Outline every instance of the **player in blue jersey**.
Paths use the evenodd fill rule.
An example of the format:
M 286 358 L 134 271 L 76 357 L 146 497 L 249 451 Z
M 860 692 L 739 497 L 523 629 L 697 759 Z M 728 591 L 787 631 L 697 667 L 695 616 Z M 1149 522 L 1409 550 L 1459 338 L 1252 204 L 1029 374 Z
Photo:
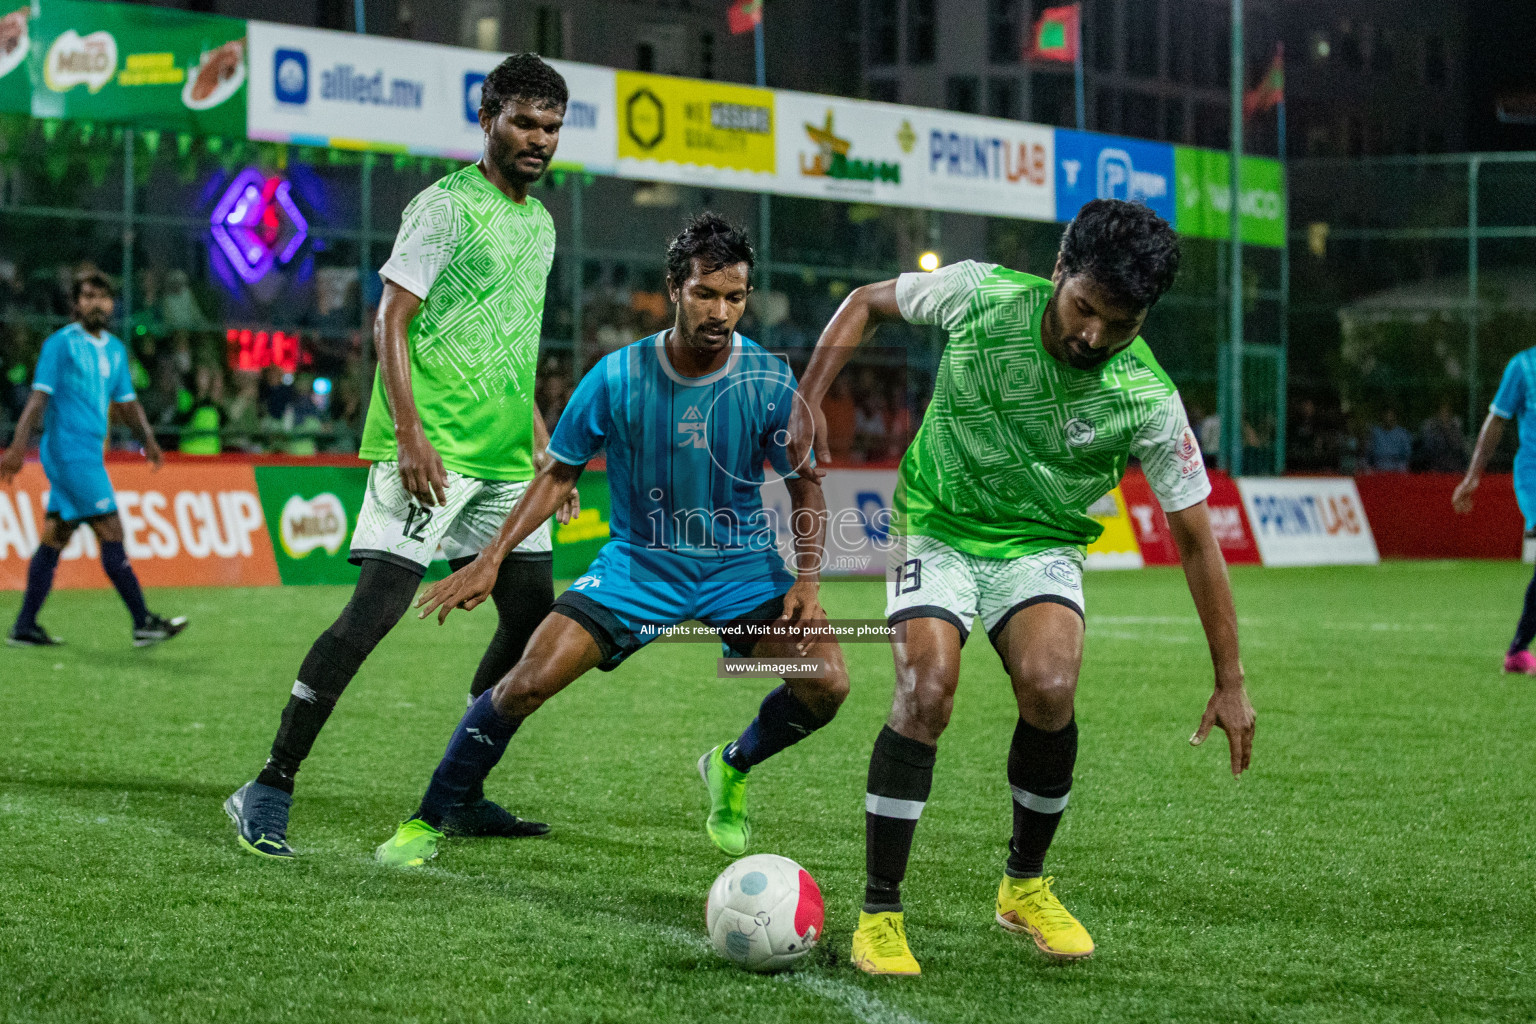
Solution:
M 609 542 L 534 633 L 520 662 L 470 708 L 456 730 L 417 811 L 375 854 L 380 863 L 416 868 L 435 855 L 445 814 L 495 766 L 521 723 L 555 694 L 593 668 L 611 670 L 669 626 L 697 619 L 716 630 L 730 654 L 778 659 L 803 655 L 820 665 L 772 690 L 741 737 L 706 752 L 698 763 L 711 802 L 705 830 L 721 852 L 740 856 L 750 841 L 744 789 L 750 768 L 830 722 L 848 691 L 846 668 L 836 642 L 780 635 L 759 638 L 766 627 L 824 622 L 818 597 L 825 505 L 819 483 L 795 475 L 785 456 L 786 430 L 796 391 L 789 366 L 733 331 L 749 293 L 753 253 L 743 233 L 712 214 L 702 214 L 673 241 L 668 252 L 668 289 L 677 310 L 674 327 L 608 355 L 582 379 L 546 449 L 551 459 L 476 561 L 432 586 L 418 602 L 422 615 L 478 606 L 491 591 L 502 557 L 549 517 L 578 479 L 587 461 L 606 449 L 611 502 Z M 786 572 L 761 495 L 765 461 L 787 480 L 798 577 Z
M 1517 353 L 1508 364 L 1478 437 L 1469 468 L 1452 495 L 1455 512 L 1466 514 L 1473 508 L 1473 497 L 1489 458 L 1498 449 L 1508 420 L 1515 419 L 1518 424 L 1518 446 L 1513 467 L 1513 483 L 1518 506 L 1523 516 L 1527 539 L 1536 535 L 1536 347 Z M 1503 661 L 1504 672 L 1536 675 L 1536 655 L 1529 649 L 1536 636 L 1536 577 L 1526 589 L 1523 608 L 1514 636 Z
M 76 277 L 73 287 L 76 320 L 45 339 L 35 373 L 32 393 L 19 419 L 12 442 L 0 462 L 0 483 L 8 484 L 21 469 L 34 427 L 42 422 L 41 461 L 50 486 L 44 530 L 32 558 L 22 605 L 7 641 L 14 646 L 51 646 L 60 643 L 38 624 L 36 617 L 51 589 L 60 554 L 81 522 L 88 523 L 99 540 L 101 564 L 130 612 L 134 646 L 149 646 L 174 636 L 187 626 L 185 618 L 168 619 L 150 612 L 124 548 L 124 532 L 103 458 L 110 408 L 115 407 L 126 422 L 144 438 L 144 455 L 158 469 L 162 456 L 131 383 L 126 349 L 106 328 L 115 308 L 111 283 L 100 271 L 89 271 Z

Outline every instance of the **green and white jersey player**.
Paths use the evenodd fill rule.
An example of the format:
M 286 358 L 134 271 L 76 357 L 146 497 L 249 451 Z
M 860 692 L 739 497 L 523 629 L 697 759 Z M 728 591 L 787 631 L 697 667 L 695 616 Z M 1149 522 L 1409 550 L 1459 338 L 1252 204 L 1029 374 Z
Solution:
M 867 889 L 853 948 L 853 962 L 872 973 L 919 974 L 906 940 L 899 892 L 918 818 L 929 793 L 938 738 L 947 724 L 958 680 L 960 651 L 979 616 L 1010 677 L 1020 713 L 1007 763 L 1015 828 L 995 908 L 999 925 L 1031 936 L 1046 955 L 1069 960 L 1092 954 L 1093 940 L 1051 891 L 1042 861 L 1068 800 L 1077 745 L 1074 700 L 1084 640 L 1082 573 L 1085 549 L 1102 531 L 1086 510 L 1119 482 L 1132 455 L 1139 458 L 1167 516 L 1214 659 L 1216 686 L 1192 742 L 1199 744 L 1217 724 L 1228 733 L 1234 775 L 1247 768 L 1255 719 L 1243 685 L 1234 609 L 1224 562 L 1204 504 L 1211 488 L 1179 395 L 1138 333 L 1151 307 L 1174 281 L 1180 252 L 1171 227 L 1144 205 L 1096 199 L 1067 227 L 1051 280 L 972 261 L 863 287 L 852 293 L 826 328 L 804 376 L 791 431 L 791 458 L 798 466 L 814 437 L 818 476 L 829 462 L 820 403 L 840 369 L 880 323 L 900 320 L 942 327 L 949 335 L 930 407 L 900 467 L 887 586 L 887 620 L 903 624 L 893 645 L 896 677 L 894 707 L 872 753 L 866 799 Z
M 491 540 L 532 479 L 549 436 L 534 401 L 534 380 L 547 278 L 555 244 L 552 218 L 528 189 L 546 171 L 557 146 L 568 96 L 564 79 L 533 53 L 508 57 L 483 82 L 480 114 L 485 143 L 482 159 L 441 179 L 414 198 L 406 209 L 391 257 L 381 270 L 384 286 L 374 332 L 380 361 L 359 455 L 373 463 L 351 544 L 351 560 L 362 567 L 351 601 L 312 647 L 298 671 L 265 768 L 224 803 L 243 848 L 266 857 L 291 858 L 287 829 L 295 776 L 340 696 L 367 656 L 403 615 L 435 553 L 441 548 L 454 568 L 466 564 Z M 553 601 L 552 560 L 547 523 L 504 561 L 493 591 L 498 626 L 471 685 L 471 702 L 509 671 Z M 544 833 L 548 826 L 519 819 L 474 791 L 444 824 L 460 834 L 513 836 Z M 574 492 L 558 514 L 563 523 L 576 512 Z

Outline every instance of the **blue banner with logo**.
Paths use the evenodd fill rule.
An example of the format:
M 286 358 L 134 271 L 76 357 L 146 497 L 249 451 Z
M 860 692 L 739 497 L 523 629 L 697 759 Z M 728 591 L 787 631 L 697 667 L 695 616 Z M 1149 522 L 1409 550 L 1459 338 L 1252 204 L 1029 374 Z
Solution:
M 1056 220 L 1070 221 L 1084 204 L 1096 198 L 1109 198 L 1143 202 L 1172 224 L 1176 216 L 1174 161 L 1174 147 L 1168 144 L 1057 128 L 1054 148 L 1056 208 Z

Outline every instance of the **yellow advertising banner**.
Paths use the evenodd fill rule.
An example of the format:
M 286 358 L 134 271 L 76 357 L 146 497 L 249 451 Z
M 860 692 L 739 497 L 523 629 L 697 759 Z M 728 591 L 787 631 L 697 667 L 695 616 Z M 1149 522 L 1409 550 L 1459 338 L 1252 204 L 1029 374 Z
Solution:
M 1102 534 L 1087 550 L 1086 569 L 1142 568 L 1144 561 L 1121 489 L 1117 486 L 1089 508 L 1088 512 L 1104 529 Z
M 618 154 L 620 158 L 773 174 L 776 168 L 774 91 L 724 83 L 618 70 L 616 74 L 616 109 L 619 125 Z

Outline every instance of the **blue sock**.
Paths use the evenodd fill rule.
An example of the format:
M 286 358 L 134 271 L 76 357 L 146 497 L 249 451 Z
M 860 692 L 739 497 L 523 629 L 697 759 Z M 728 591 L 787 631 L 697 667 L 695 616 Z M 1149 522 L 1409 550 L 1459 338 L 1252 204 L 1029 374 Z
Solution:
M 27 583 L 21 608 L 15 623 L 17 630 L 29 630 L 36 626 L 36 616 L 51 590 L 57 565 L 60 557 L 60 550 L 41 543 L 30 560 L 28 571 Z
M 502 757 L 509 742 L 523 719 L 506 719 L 495 708 L 492 701 L 493 690 L 484 693 L 471 705 L 451 737 L 444 756 L 436 770 L 415 816 L 435 828 L 440 828 L 445 817 L 471 790 L 480 785 Z
M 100 545 L 100 556 L 102 567 L 129 611 L 135 627 L 142 625 L 149 616 L 140 585 L 130 563 L 122 543 L 102 541 Z
M 745 772 L 818 729 L 831 719 L 820 719 L 784 685 L 780 685 L 763 700 L 758 714 L 738 739 L 729 744 L 722 753 L 722 758 L 738 771 Z

